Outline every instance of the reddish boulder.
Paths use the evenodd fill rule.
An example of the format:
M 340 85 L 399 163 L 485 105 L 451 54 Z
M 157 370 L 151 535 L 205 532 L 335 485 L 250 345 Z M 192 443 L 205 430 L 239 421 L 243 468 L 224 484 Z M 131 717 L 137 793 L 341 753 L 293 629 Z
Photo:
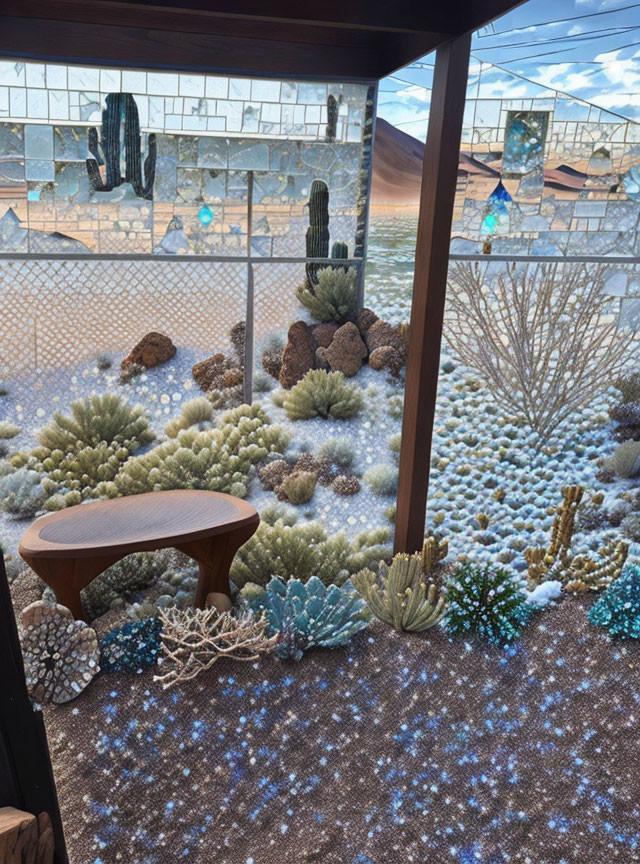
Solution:
M 146 368 L 151 368 L 164 363 L 173 358 L 176 353 L 176 348 L 169 337 L 159 332 L 151 331 L 140 340 L 121 364 L 122 370 L 131 365 L 142 366 Z
M 316 325 L 312 329 L 312 333 L 315 344 L 318 347 L 328 348 L 332 341 L 335 333 L 338 329 L 338 324 L 327 322 Z
M 365 306 L 358 314 L 356 318 L 356 323 L 360 332 L 363 336 L 375 322 L 379 320 L 378 316 L 370 309 Z
M 305 376 L 308 371 L 313 368 L 315 359 L 313 338 L 310 329 L 304 321 L 297 321 L 288 330 L 288 340 L 283 352 L 281 369 L 279 375 L 280 384 L 286 389 L 290 389 Z
M 332 371 L 339 371 L 348 377 L 353 377 L 360 369 L 364 360 L 367 356 L 367 349 L 355 324 L 348 321 L 335 332 L 332 342 L 328 348 L 318 347 L 316 354 L 319 359 L 328 363 Z

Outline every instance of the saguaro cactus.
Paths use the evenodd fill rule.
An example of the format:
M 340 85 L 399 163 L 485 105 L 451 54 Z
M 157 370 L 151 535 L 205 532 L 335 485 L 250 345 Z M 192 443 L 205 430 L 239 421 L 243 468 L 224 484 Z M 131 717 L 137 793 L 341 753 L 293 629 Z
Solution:
M 338 114 L 338 102 L 334 96 L 330 94 L 327 99 L 327 122 L 325 136 L 326 142 L 332 142 L 336 139 Z
M 327 184 L 320 180 L 313 180 L 311 187 L 308 205 L 309 209 L 309 226 L 306 233 L 306 254 L 308 258 L 327 258 L 329 251 L 329 192 Z M 318 263 L 307 263 L 306 268 L 307 279 L 310 285 L 317 284 L 317 273 L 322 265 Z
M 137 106 L 132 95 L 128 93 L 111 93 L 106 96 L 106 107 L 102 114 L 102 136 L 99 143 L 97 130 L 93 127 L 88 130 L 88 147 L 94 158 L 86 159 L 87 170 L 92 188 L 96 191 L 110 191 L 125 182 L 130 183 L 138 197 L 152 200 L 157 150 L 155 134 L 149 134 L 147 141 L 147 154 L 143 165 L 142 161 L 140 128 Z M 104 183 L 99 170 L 99 165 L 105 165 L 106 177 Z M 123 166 L 121 152 L 124 143 L 124 178 L 122 174 Z

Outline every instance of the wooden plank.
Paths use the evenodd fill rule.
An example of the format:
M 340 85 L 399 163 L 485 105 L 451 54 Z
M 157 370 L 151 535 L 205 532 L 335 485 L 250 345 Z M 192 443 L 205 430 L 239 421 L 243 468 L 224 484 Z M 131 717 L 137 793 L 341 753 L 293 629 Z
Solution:
M 281 38 L 267 38 L 244 31 L 231 35 L 114 25 L 5 16 L 0 18 L 0 56 L 63 62 L 82 63 L 129 68 L 149 68 L 198 71 L 259 77 L 263 76 L 313 80 L 371 81 L 385 74 L 381 64 L 383 56 L 380 34 L 375 34 L 363 44 L 328 45 L 319 40 L 294 41 L 292 33 L 284 33 Z M 425 52 L 431 50 L 433 43 L 429 40 L 425 45 Z
M 396 33 L 421 33 L 432 29 L 431 22 L 447 20 L 450 15 L 447 7 L 422 4 L 418 5 L 410 0 L 400 0 L 391 5 L 385 0 L 355 0 L 346 3 L 342 0 L 326 0 L 321 4 L 303 4 L 296 0 L 276 0 L 266 4 L 261 0 L 212 0 L 191 0 L 181 3 L 176 0 L 136 0 L 58 0 L 54 5 L 48 0 L 5 0 L 8 14 L 19 14 L 32 17 L 70 18 L 71 13 L 78 16 L 75 20 L 87 20 L 84 16 L 108 10 L 116 22 L 124 15 L 139 13 L 150 19 L 159 11 L 175 10 L 184 15 L 206 16 L 210 18 L 281 23 L 292 23 L 309 28 L 355 29 Z
M 420 550 L 423 541 L 432 435 L 436 401 L 451 229 L 456 186 L 461 132 L 467 81 L 471 36 L 465 35 L 439 48 L 436 55 L 427 140 L 424 155 L 417 238 L 408 359 L 406 379 L 395 537 L 395 551 L 411 552 Z
M 50 819 L 46 813 L 41 813 L 39 817 L 12 807 L 2 807 L 0 811 L 0 864 L 52 864 L 54 851 L 53 834 Z
M 0 694 L 0 742 L 4 757 L 1 764 L 0 804 L 35 814 L 50 814 L 39 817 L 39 835 L 49 837 L 40 844 L 44 848 L 53 845 L 53 858 L 43 860 L 55 864 L 68 864 L 62 826 L 42 715 L 33 710 L 27 693 L 21 651 L 3 559 L 0 554 Z M 2 777 L 7 771 L 9 778 Z

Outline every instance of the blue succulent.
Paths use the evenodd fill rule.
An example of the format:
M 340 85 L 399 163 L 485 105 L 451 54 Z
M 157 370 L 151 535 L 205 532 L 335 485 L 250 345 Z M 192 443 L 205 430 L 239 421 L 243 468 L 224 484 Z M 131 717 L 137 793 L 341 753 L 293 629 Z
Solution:
M 100 642 L 101 655 L 100 666 L 103 671 L 120 671 L 139 672 L 148 667 L 155 664 L 161 653 L 161 622 L 156 618 L 150 618 L 140 621 L 130 622 L 116 628 L 108 633 Z
M 257 614 L 265 613 L 271 634 L 279 632 L 281 638 L 275 653 L 282 659 L 300 660 L 304 652 L 315 647 L 333 647 L 345 644 L 355 633 L 367 626 L 367 622 L 363 614 L 366 607 L 349 582 L 340 587 L 335 585 L 325 586 L 319 578 L 313 576 L 305 583 L 293 577 L 286 582 L 274 576 L 264 589 L 251 583 L 242 588 L 241 596 L 244 606 Z
M 604 628 L 614 637 L 640 639 L 640 566 L 628 566 L 618 578 L 614 580 L 610 586 L 593 605 L 589 611 L 588 616 L 591 623 Z

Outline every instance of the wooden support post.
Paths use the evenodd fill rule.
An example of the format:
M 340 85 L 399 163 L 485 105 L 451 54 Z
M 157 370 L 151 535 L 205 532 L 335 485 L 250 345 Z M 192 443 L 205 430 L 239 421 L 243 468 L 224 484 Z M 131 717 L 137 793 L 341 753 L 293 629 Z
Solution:
M 20 646 L 6 574 L 0 548 L 0 807 L 12 807 L 38 816 L 37 832 L 39 848 L 44 856 L 49 847 L 53 847 L 52 859 L 43 858 L 44 861 L 53 860 L 54 864 L 68 864 L 62 828 L 42 714 L 32 708 L 27 692 Z M 5 811 L 3 825 L 7 827 L 11 814 Z M 24 831 L 36 830 L 25 825 Z M 31 861 L 26 858 L 17 860 Z
M 12 807 L 1 807 L 0 812 L 0 863 L 5 864 L 52 864 L 54 851 L 54 840 L 51 822 L 47 813 L 41 813 L 39 817 Z
M 420 550 L 423 543 L 432 435 L 436 400 L 449 254 L 450 237 L 456 188 L 461 133 L 466 91 L 471 36 L 466 34 L 437 48 L 427 139 L 424 153 L 416 252 L 400 461 L 395 537 L 395 552 L 412 552 Z

